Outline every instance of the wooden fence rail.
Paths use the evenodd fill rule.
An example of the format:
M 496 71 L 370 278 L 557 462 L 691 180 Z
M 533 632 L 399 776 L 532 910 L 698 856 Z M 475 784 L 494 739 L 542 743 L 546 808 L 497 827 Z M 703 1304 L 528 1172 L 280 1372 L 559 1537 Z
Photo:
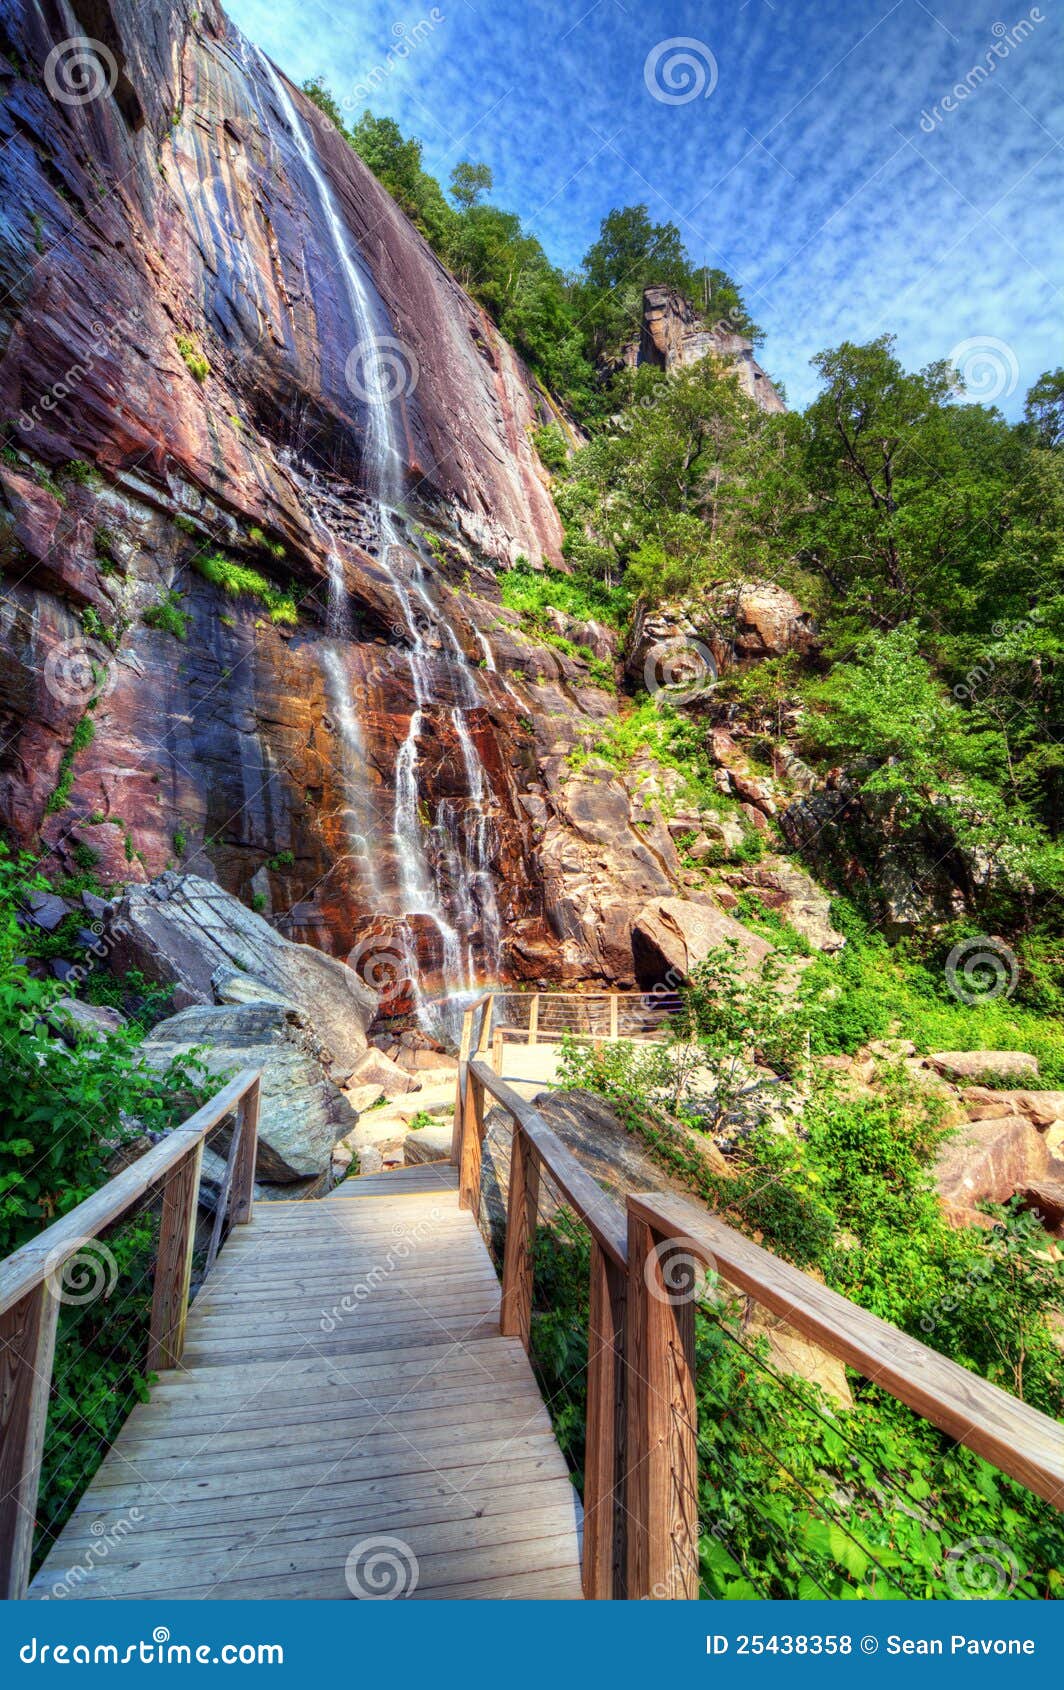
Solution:
M 583 1585 L 586 1598 L 696 1599 L 699 1590 L 695 1312 L 701 1269 L 752 1296 L 839 1359 L 1031 1491 L 1064 1510 L 1064 1427 L 779 1259 L 692 1203 L 676 1195 L 629 1195 L 625 1207 L 601 1189 L 535 1109 L 486 1063 L 483 1043 L 463 1059 L 459 1081 L 461 1112 L 456 1124 L 461 1205 L 478 1207 L 487 1096 L 503 1106 L 513 1125 L 502 1292 L 503 1328 L 530 1349 L 534 1242 L 540 1181 L 545 1173 L 591 1234 L 587 1391 Z M 491 1017 L 486 1014 L 479 1038 L 486 1041 Z
M 220 1246 L 227 1208 L 231 1226 L 251 1219 L 258 1125 L 260 1071 L 249 1069 L 239 1074 L 206 1104 L 118 1176 L 0 1264 L 0 1597 L 22 1597 L 28 1579 L 64 1267 L 86 1246 L 145 1197 L 162 1199 L 146 1366 L 148 1371 L 175 1366 L 181 1357 L 189 1298 L 202 1151 L 207 1135 L 232 1112 L 237 1115 L 208 1254 L 208 1272 Z

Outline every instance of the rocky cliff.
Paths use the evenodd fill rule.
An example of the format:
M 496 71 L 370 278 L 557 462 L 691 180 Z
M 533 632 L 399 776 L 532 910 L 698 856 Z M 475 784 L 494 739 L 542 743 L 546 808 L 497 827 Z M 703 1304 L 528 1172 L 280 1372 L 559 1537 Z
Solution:
M 632 980 L 631 924 L 643 902 L 674 891 L 679 859 L 659 816 L 606 768 L 574 773 L 566 756 L 612 709 L 583 662 L 529 637 L 500 603 L 497 570 L 518 555 L 556 560 L 561 530 L 529 431 L 552 412 L 546 395 L 327 120 L 206 0 L 48 0 L 2 10 L 0 156 L 6 210 L 0 229 L 0 389 L 7 426 L 1 460 L 0 825 L 66 869 L 92 852 L 105 879 L 146 882 L 172 863 L 221 883 L 297 938 L 355 960 L 370 983 L 407 1008 L 409 975 L 442 992 L 484 977 Z
M 645 289 L 643 301 L 643 320 L 640 338 L 625 349 L 625 362 L 632 366 L 651 365 L 668 371 L 690 365 L 708 356 L 715 357 L 735 368 L 741 388 L 763 411 L 781 414 L 786 408 L 771 380 L 755 358 L 753 342 L 733 329 L 726 321 L 711 326 L 680 291 L 668 286 L 656 286 Z

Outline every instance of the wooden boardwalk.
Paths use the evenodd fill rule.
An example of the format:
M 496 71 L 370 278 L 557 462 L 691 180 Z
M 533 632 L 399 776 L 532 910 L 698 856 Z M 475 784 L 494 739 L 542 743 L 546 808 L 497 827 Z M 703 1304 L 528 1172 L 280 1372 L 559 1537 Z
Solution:
M 28 1592 L 46 1598 L 56 1586 L 79 1598 L 495 1598 L 581 1599 L 579 1504 L 521 1341 L 500 1336 L 500 1285 L 473 1216 L 458 1206 L 456 1168 L 441 1164 L 348 1181 L 323 1202 L 266 1202 L 230 1237 L 207 1284 L 190 1309 L 182 1365 L 161 1373 L 148 1403 L 136 1407 Z

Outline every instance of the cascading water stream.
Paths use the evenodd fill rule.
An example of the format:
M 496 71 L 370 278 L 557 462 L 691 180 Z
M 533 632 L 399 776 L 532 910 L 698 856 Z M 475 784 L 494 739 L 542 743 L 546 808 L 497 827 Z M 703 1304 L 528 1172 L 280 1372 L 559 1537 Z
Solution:
M 345 289 L 358 347 L 365 349 L 359 364 L 359 383 L 365 402 L 364 480 L 378 508 L 380 562 L 392 585 L 406 626 L 414 707 L 396 764 L 393 828 L 399 871 L 398 901 L 400 918 L 428 917 L 439 935 L 447 991 L 475 985 L 472 933 L 467 931 L 465 953 L 458 930 L 447 915 L 427 849 L 419 780 L 419 739 L 427 712 L 434 705 L 433 664 L 444 663 L 460 701 L 451 711 L 475 822 L 459 853 L 441 823 L 444 856 L 456 887 L 456 900 L 463 928 L 475 927 L 479 909 L 484 953 L 498 966 L 501 924 L 490 866 L 490 827 L 484 769 L 465 716 L 480 703 L 472 671 L 453 629 L 436 607 L 415 573 L 409 586 L 401 574 L 401 561 L 410 556 L 398 516 L 405 458 L 398 445 L 383 363 L 373 350 L 390 328 L 372 284 L 352 254 L 353 241 L 339 214 L 333 192 L 319 164 L 309 134 L 280 76 L 263 54 L 256 55 L 315 189 Z M 345 748 L 345 777 L 351 785 L 356 765 L 364 767 L 363 736 L 344 673 L 341 651 L 329 644 L 324 661 Z M 434 656 L 425 631 L 440 635 L 446 651 Z M 332 627 L 333 582 L 330 574 L 330 636 L 342 641 L 342 632 Z M 414 980 L 419 1016 L 425 1018 L 424 1004 Z M 408 949 L 414 955 L 414 932 L 407 928 Z M 352 801 L 352 813 L 359 815 L 359 803 Z

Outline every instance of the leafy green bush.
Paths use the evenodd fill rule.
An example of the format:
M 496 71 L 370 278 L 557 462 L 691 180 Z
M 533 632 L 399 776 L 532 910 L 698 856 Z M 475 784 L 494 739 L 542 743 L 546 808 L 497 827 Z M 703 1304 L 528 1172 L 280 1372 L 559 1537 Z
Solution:
M 182 609 L 182 596 L 175 588 L 165 593 L 157 603 L 143 612 L 142 619 L 147 626 L 170 634 L 182 642 L 187 641 L 189 613 Z
M 875 1095 L 850 1096 L 828 1087 L 813 1089 L 801 1118 L 801 1136 L 757 1127 L 735 1142 L 726 1174 L 714 1171 L 683 1127 L 703 1114 L 700 1098 L 693 1112 L 685 1088 L 700 1067 L 727 1064 L 729 1050 L 774 1049 L 784 1070 L 818 1012 L 819 983 L 803 979 L 801 995 L 771 1000 L 756 977 L 738 978 L 732 958 L 713 957 L 687 997 L 687 1015 L 671 1047 L 570 1047 L 563 1055 L 562 1080 L 600 1092 L 673 1177 L 684 1182 L 728 1222 L 798 1265 L 816 1269 L 834 1290 L 1054 1417 L 1064 1414 L 1064 1361 L 1047 1320 L 1064 1290 L 1064 1265 L 1049 1256 L 1038 1219 L 1014 1208 L 989 1210 L 992 1230 L 952 1228 L 940 1211 L 930 1167 L 943 1134 L 939 1101 L 903 1072 L 883 1069 Z M 697 1316 L 702 1594 L 714 1597 L 906 1596 L 944 1598 L 956 1594 L 956 1555 L 971 1538 L 992 1537 L 1007 1545 L 1006 1574 L 1015 1569 L 1015 1596 L 1031 1598 L 1063 1594 L 1064 1523 L 1052 1508 L 943 1436 L 875 1386 L 850 1376 L 856 1407 L 842 1411 L 812 1384 L 776 1371 L 764 1340 L 744 1335 L 735 1312 L 717 1298 Z M 545 1248 L 548 1267 L 540 1319 L 549 1341 L 536 1353 L 547 1386 L 562 1388 L 551 1357 L 572 1358 L 586 1314 L 586 1267 L 565 1231 Z M 569 1448 L 578 1452 L 582 1405 L 571 1381 L 560 1399 Z
M 46 804 L 46 813 L 56 813 L 65 808 L 70 796 L 74 780 L 74 762 L 79 752 L 89 747 L 95 736 L 95 724 L 88 710 L 75 724 L 70 743 L 64 752 L 59 765 L 57 783 Z
M 174 337 L 177 349 L 190 373 L 199 385 L 204 383 L 210 373 L 211 367 L 208 360 L 192 337 L 180 334 Z
M 534 429 L 532 437 L 536 451 L 545 468 L 555 473 L 563 471 L 567 467 L 569 456 L 569 446 L 568 441 L 561 427 L 555 421 Z
M 274 586 L 259 572 L 217 554 L 200 554 L 193 559 L 193 568 L 229 597 L 250 597 L 262 603 L 269 612 L 270 620 L 275 623 L 294 626 L 298 624 L 298 610 L 293 591 L 282 592 Z
M 140 1025 L 104 1035 L 66 1026 L 66 1043 L 56 1037 L 57 1003 L 70 986 L 33 978 L 24 963 L 28 935 L 18 916 L 25 893 L 49 886 L 30 858 L 16 858 L 0 843 L 0 1174 L 0 1259 L 25 1244 L 105 1184 L 115 1151 L 145 1131 L 166 1131 L 209 1096 L 202 1067 L 188 1058 L 177 1059 L 161 1072 L 148 1067 L 139 1054 Z M 39 1519 L 54 1533 L 88 1481 L 132 1402 L 145 1388 L 143 1367 L 151 1293 L 150 1272 L 158 1220 L 148 1212 L 105 1233 L 97 1250 L 107 1268 L 103 1292 L 97 1299 L 64 1303 L 61 1313 L 43 1465 Z

